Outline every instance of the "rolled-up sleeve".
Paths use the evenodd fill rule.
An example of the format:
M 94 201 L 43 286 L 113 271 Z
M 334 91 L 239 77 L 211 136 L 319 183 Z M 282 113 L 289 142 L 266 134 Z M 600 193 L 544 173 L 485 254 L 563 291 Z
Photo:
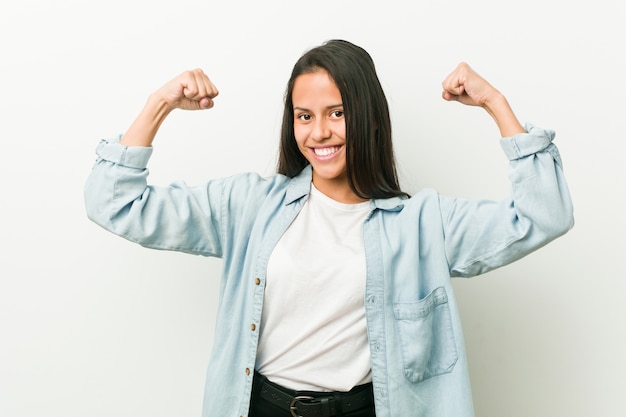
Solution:
M 501 139 L 501 145 L 509 161 L 509 179 L 511 183 L 511 197 L 501 201 L 477 200 L 466 200 L 440 196 L 446 251 L 451 275 L 468 277 L 480 274 L 512 262 L 545 245 L 570 230 L 574 223 L 572 202 L 564 175 L 559 151 L 552 142 L 555 136 L 554 132 L 526 124 L 526 133 Z
M 183 182 L 176 182 L 164 187 L 156 187 L 147 184 L 148 171 L 146 167 L 152 152 L 152 147 L 129 147 L 121 145 L 118 138 L 113 140 L 102 140 L 96 149 L 97 159 L 87 180 L 84 189 L 85 207 L 89 218 L 102 227 L 126 239 L 150 248 L 181 251 L 209 256 L 221 256 L 221 238 L 220 221 L 223 189 L 222 180 L 214 180 L 200 186 L 189 187 Z

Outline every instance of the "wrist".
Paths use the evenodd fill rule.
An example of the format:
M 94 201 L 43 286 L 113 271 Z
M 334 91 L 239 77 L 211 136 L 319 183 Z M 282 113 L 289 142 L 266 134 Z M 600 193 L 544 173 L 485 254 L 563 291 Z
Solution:
M 503 94 L 499 90 L 495 90 L 492 94 L 486 98 L 482 106 L 491 116 L 495 118 L 499 114 L 503 112 L 509 106 L 508 102 Z
M 128 146 L 151 146 L 153 140 L 160 126 L 172 109 L 164 98 L 155 93 L 148 97 L 148 99 L 142 110 L 121 140 L 120 144 Z
M 158 91 L 151 94 L 148 98 L 144 107 L 144 109 L 156 115 L 161 115 L 164 117 L 168 115 L 174 108 L 168 101 L 166 97 L 162 95 Z
M 526 132 L 517 119 L 507 100 L 503 94 L 497 91 L 498 92 L 484 102 L 483 108 L 489 113 L 496 123 L 500 131 L 501 137 L 509 137 Z

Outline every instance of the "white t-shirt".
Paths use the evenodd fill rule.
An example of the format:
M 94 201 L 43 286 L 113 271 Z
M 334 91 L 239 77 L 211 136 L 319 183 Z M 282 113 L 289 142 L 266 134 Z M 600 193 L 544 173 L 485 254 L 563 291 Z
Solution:
M 294 390 L 347 391 L 355 386 L 371 381 L 370 353 L 367 335 L 364 301 L 366 273 L 366 263 L 362 236 L 363 223 L 370 210 L 370 203 L 344 204 L 331 199 L 312 186 L 308 200 L 292 224 L 281 238 L 269 259 L 256 368 L 273 382 Z

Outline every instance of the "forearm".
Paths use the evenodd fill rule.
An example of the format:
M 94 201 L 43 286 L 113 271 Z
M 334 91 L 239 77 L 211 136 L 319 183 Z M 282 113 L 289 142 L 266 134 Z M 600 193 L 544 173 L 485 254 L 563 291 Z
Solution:
M 483 106 L 484 109 L 489 113 L 496 123 L 499 129 L 501 137 L 511 137 L 521 133 L 525 133 L 524 129 L 516 117 L 507 100 L 499 91 L 491 99 L 487 100 Z
M 119 144 L 127 146 L 142 146 L 147 147 L 151 146 L 154 139 L 159 128 L 167 116 L 172 110 L 165 100 L 153 93 L 148 99 L 144 107 L 140 113 L 124 135 Z

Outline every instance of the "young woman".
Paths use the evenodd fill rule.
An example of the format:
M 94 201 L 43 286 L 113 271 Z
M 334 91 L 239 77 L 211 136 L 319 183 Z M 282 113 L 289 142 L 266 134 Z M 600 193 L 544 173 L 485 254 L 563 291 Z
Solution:
M 138 117 L 121 139 L 101 142 L 97 149 L 98 159 L 84 189 L 89 218 L 112 232 L 147 247 L 221 257 L 224 263 L 217 326 L 206 383 L 204 416 L 306 416 L 417 416 L 456 417 L 473 416 L 473 410 L 460 320 L 450 278 L 475 276 L 517 260 L 568 231 L 573 224 L 572 208 L 553 132 L 528 125 L 522 128 L 504 96 L 463 62 L 443 82 L 443 98 L 483 108 L 492 116 L 502 135 L 501 145 L 510 162 L 511 198 L 500 202 L 470 201 L 442 196 L 429 189 L 410 197 L 400 189 L 395 167 L 387 102 L 377 77 L 373 61 L 365 50 L 348 42 L 335 39 L 305 53 L 296 63 L 287 86 L 277 174 L 267 179 L 250 173 L 209 181 L 202 186 L 190 187 L 181 182 L 165 187 L 147 186 L 147 168 L 153 139 L 165 117 L 174 109 L 210 109 L 219 91 L 200 69 L 183 73 L 152 94 Z

